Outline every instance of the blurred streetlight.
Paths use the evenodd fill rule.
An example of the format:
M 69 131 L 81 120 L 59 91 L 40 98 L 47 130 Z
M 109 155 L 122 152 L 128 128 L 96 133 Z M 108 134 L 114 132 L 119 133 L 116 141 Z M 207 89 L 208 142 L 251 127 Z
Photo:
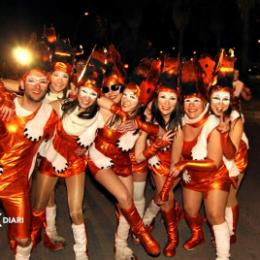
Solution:
M 26 48 L 21 47 L 17 47 L 13 49 L 13 55 L 16 61 L 21 65 L 28 65 L 32 62 L 33 56 L 30 50 Z

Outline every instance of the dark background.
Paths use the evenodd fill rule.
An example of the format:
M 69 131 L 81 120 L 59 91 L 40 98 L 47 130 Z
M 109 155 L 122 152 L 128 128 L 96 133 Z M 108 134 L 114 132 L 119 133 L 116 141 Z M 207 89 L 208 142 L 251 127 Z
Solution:
M 179 53 L 183 56 L 192 56 L 195 50 L 197 55 L 204 53 L 216 55 L 220 48 L 235 48 L 235 53 L 238 58 L 238 67 L 243 60 L 244 66 L 243 73 L 253 64 L 260 61 L 260 29 L 260 0 L 243 0 L 217 0 L 213 1 L 203 0 L 175 0 L 135 1 L 112 0 L 104 2 L 99 0 L 79 1 L 52 1 L 48 0 L 42 1 L 8 1 L 1 1 L 0 8 L 0 57 L 1 63 L 6 63 L 10 58 L 10 51 L 13 46 L 26 42 L 33 31 L 40 37 L 44 26 L 54 25 L 61 38 L 69 38 L 73 44 L 83 44 L 87 54 L 95 43 L 102 45 L 113 42 L 119 50 L 124 61 L 134 65 L 144 56 L 158 56 L 161 50 L 175 57 Z M 247 17 L 241 16 L 241 11 L 245 10 L 245 7 L 239 8 L 238 2 L 243 2 L 244 6 L 253 3 L 247 13 Z M 85 11 L 89 12 L 89 16 L 84 16 Z

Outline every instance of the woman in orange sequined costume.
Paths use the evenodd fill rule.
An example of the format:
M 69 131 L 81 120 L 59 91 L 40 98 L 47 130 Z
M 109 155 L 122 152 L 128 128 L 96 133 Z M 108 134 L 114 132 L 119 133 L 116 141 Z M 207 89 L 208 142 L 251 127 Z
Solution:
M 222 160 L 222 154 L 221 137 L 219 132 L 216 128 L 220 121 L 213 115 L 209 115 L 208 110 L 208 105 L 205 97 L 206 95 L 203 84 L 200 80 L 200 69 L 198 65 L 195 61 L 188 61 L 183 64 L 181 75 L 181 85 L 184 102 L 184 109 L 185 115 L 183 119 L 183 148 L 182 152 L 183 160 L 176 164 L 172 169 L 171 176 L 167 179 L 160 195 L 162 200 L 167 193 L 167 184 L 169 184 L 171 178 L 183 172 L 183 197 L 185 213 L 185 218 L 191 230 L 192 234 L 191 238 L 184 243 L 184 248 L 190 250 L 204 241 L 204 236 L 202 228 L 203 220 L 199 213 L 202 201 L 203 199 L 208 220 L 212 226 L 216 243 L 216 255 L 218 260 L 228 260 L 230 256 L 230 240 L 229 229 L 225 219 L 225 209 L 230 188 L 231 182 L 228 175 L 228 172 Z
M 133 147 L 139 135 L 136 130 L 120 132 L 118 128 L 122 121 L 117 117 L 110 114 L 107 116 L 108 122 L 104 128 L 99 130 L 95 141 L 89 150 L 90 157 L 89 164 L 90 169 L 96 180 L 100 183 L 110 192 L 114 195 L 117 200 L 120 211 L 123 216 L 119 217 L 119 221 L 125 218 L 124 223 L 130 225 L 135 235 L 138 237 L 148 253 L 152 255 L 158 255 L 160 251 L 159 246 L 150 233 L 144 226 L 142 219 L 141 219 L 133 202 L 132 196 L 133 192 L 133 180 L 131 167 L 129 167 L 131 164 L 129 152 Z M 127 113 L 130 118 L 134 118 L 137 110 L 140 93 L 140 87 L 135 83 L 132 82 L 128 84 L 123 93 L 121 101 L 121 108 L 123 112 Z M 116 232 L 115 247 L 117 251 L 123 248 L 127 248 L 127 244 L 122 245 L 119 232 Z M 143 125 L 140 120 L 136 120 L 137 125 L 142 128 Z M 156 133 L 158 132 L 158 128 L 156 128 Z M 105 85 L 105 90 L 108 88 Z
M 1 121 L 1 152 L 0 163 L 1 167 L 0 186 L 0 198 L 2 202 L 6 213 L 8 217 L 23 219 L 18 223 L 13 223 L 9 225 L 8 231 L 11 247 L 14 251 L 16 260 L 29 259 L 32 246 L 30 235 L 30 223 L 29 178 L 34 168 L 36 158 L 39 147 L 44 140 L 51 137 L 57 120 L 57 115 L 49 104 L 43 104 L 42 101 L 48 89 L 49 78 L 47 72 L 43 69 L 41 65 L 37 65 L 25 74 L 21 82 L 24 95 L 20 97 L 15 97 L 14 102 L 15 113 L 12 118 L 6 121 Z
M 243 129 L 244 121 L 240 111 L 232 106 L 233 81 L 234 73 L 234 66 L 235 58 L 225 55 L 220 68 L 217 74 L 217 83 L 210 89 L 210 100 L 211 110 L 216 116 L 220 118 L 220 125 L 216 128 L 220 131 L 225 165 L 229 171 L 229 175 L 233 184 L 230 189 L 226 210 L 226 221 L 229 227 L 231 238 L 230 242 L 233 243 L 236 241 L 236 232 L 239 214 L 239 208 L 238 201 L 236 196 L 248 163 L 248 141 Z
M 45 210 L 50 194 L 56 183 L 59 177 L 65 178 L 68 194 L 68 201 L 71 219 L 73 223 L 72 227 L 75 243 L 73 248 L 75 253 L 76 259 L 88 259 L 87 250 L 87 239 L 82 208 L 84 193 L 85 170 L 87 163 L 87 148 L 91 145 L 95 138 L 97 129 L 103 127 L 105 122 L 104 117 L 99 111 L 98 104 L 100 103 L 110 109 L 113 103 L 105 98 L 98 99 L 102 82 L 102 72 L 98 71 L 94 66 L 89 66 L 86 70 L 85 77 L 79 81 L 79 92 L 77 100 L 67 102 L 62 104 L 60 100 L 52 103 L 57 112 L 63 111 L 61 119 L 58 123 L 56 129 L 56 133 L 41 153 L 43 157 L 40 167 L 40 173 L 37 178 L 36 187 L 36 195 L 35 202 L 32 213 L 32 238 L 34 243 L 37 242 L 44 217 Z
M 167 177 L 169 175 L 171 162 L 176 163 L 179 161 L 181 154 L 182 142 L 180 126 L 180 112 L 178 104 L 177 75 L 179 63 L 176 59 L 169 59 L 165 61 L 163 72 L 160 76 L 152 108 L 152 114 L 153 122 L 158 123 L 165 131 L 169 131 L 161 138 L 157 137 L 158 138 L 150 137 L 149 140 L 149 145 L 146 149 L 146 137 L 138 140 L 136 147 L 137 159 L 141 161 L 148 158 L 149 167 L 152 171 L 156 189 L 156 193 L 155 197 L 157 197 L 160 192 Z M 175 201 L 173 192 L 171 192 L 168 201 L 160 207 L 168 235 L 168 242 L 163 251 L 166 256 L 175 256 L 175 249 L 178 243 L 177 220 L 174 208 Z M 151 213 L 154 211 L 153 201 L 147 209 L 144 215 L 144 219 L 148 219 L 148 214 L 151 220 L 156 216 Z M 176 178 L 174 186 L 176 186 L 180 179 Z

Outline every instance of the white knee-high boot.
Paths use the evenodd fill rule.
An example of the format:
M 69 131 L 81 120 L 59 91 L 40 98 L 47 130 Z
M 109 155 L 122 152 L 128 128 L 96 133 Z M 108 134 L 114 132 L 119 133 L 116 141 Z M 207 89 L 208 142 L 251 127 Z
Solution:
M 72 228 L 74 237 L 75 243 L 73 247 L 75 254 L 75 260 L 88 260 L 87 251 L 87 241 L 86 228 L 84 223 L 79 225 L 72 224 Z
M 15 260 L 28 260 L 30 259 L 30 255 L 32 248 L 32 241 L 27 247 L 23 247 L 19 245 L 17 245 L 16 249 Z
M 143 221 L 146 226 L 151 225 L 151 224 L 160 210 L 160 207 L 153 201 L 155 200 L 152 200 L 149 205 L 144 214 Z
M 52 206 L 54 207 L 47 207 L 46 210 L 46 227 L 45 229 L 46 233 L 50 239 L 56 242 L 65 242 L 65 240 L 62 236 L 58 235 L 56 225 L 56 205 Z
M 226 222 L 221 223 L 223 224 L 213 225 L 212 228 L 214 233 L 216 245 L 216 260 L 229 260 L 230 258 L 230 235 L 228 226 Z
M 136 258 L 135 257 L 132 250 L 128 247 L 127 239 L 129 234 L 130 226 L 127 221 L 123 215 L 120 215 L 118 220 L 118 224 L 115 236 L 115 260 L 133 260 Z

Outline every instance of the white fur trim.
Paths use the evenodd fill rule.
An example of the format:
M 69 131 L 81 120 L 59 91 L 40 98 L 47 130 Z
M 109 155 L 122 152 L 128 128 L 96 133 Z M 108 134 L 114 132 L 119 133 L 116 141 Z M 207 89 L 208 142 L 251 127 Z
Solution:
M 219 119 L 215 116 L 214 115 L 210 115 L 207 120 L 202 129 L 199 136 L 198 137 L 196 145 L 192 148 L 191 155 L 192 155 L 192 159 L 199 160 L 203 160 L 207 158 L 207 140 L 208 136 L 212 131 L 215 127 L 216 128 L 219 123 Z
M 158 157 L 156 155 L 152 156 L 152 157 L 148 159 L 148 163 L 151 167 L 155 167 L 156 165 L 160 165 L 160 161 Z
M 139 136 L 139 133 L 135 130 L 131 131 L 129 131 L 122 135 L 119 139 L 117 143 L 117 145 L 123 152 L 127 152 L 131 150 L 134 146 Z
M 45 147 L 45 149 L 40 151 L 42 156 L 46 157 L 46 158 L 52 165 L 54 169 L 57 173 L 61 173 L 65 171 L 68 167 L 68 163 L 66 159 L 60 154 L 55 149 L 53 145 L 53 138 L 49 140 Z
M 42 104 L 40 108 L 37 113 L 32 120 L 28 121 L 25 126 L 24 133 L 24 134 L 27 138 L 28 139 L 32 141 L 38 141 L 43 135 L 44 128 L 51 114 L 53 109 L 52 109 L 51 105 L 47 104 Z
M 227 158 L 223 156 L 223 161 L 229 173 L 230 178 L 231 177 L 235 177 L 239 175 L 240 174 L 239 170 L 236 165 L 234 161 L 235 160 L 228 160 Z
M 114 164 L 111 158 L 110 158 L 106 156 L 96 149 L 95 144 L 96 143 L 93 143 L 88 150 L 89 154 L 89 156 L 91 159 L 95 164 L 98 168 L 102 169 L 106 169 L 112 167 Z
M 92 124 L 87 126 L 85 131 L 80 135 L 78 137 L 77 142 L 79 145 L 84 147 L 87 148 L 94 142 L 98 128 L 102 128 L 104 125 L 104 120 L 100 112 L 99 114 L 99 111 L 95 117 L 95 120 L 93 120 Z
M 191 181 L 191 177 L 189 173 L 187 173 L 189 172 L 185 170 L 182 175 L 182 178 L 185 183 L 190 183 Z

